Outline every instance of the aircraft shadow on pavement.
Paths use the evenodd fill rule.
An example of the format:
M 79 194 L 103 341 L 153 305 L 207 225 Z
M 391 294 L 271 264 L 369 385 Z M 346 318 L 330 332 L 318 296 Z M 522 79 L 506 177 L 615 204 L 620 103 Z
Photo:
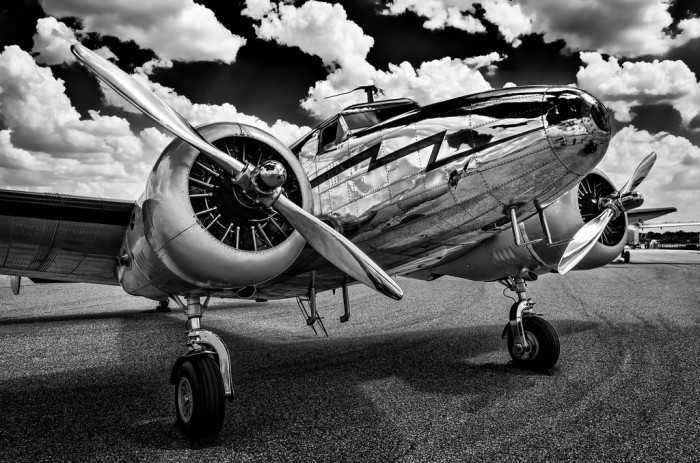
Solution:
M 235 399 L 227 408 L 227 419 L 217 449 L 257 455 L 279 452 L 283 455 L 313 455 L 319 459 L 345 455 L 359 461 L 394 459 L 402 440 L 395 426 L 407 412 L 419 419 L 432 420 L 434 409 L 457 399 L 463 413 L 478 411 L 501 398 L 522 393 L 543 376 L 507 364 L 509 358 L 500 335 L 504 325 L 495 325 L 407 332 L 346 338 L 282 342 L 269 342 L 217 329 L 232 353 Z M 43 455 L 86 455 L 106 449 L 124 459 L 143 450 L 186 450 L 190 446 L 173 426 L 173 387 L 167 383 L 172 361 L 183 352 L 179 336 L 180 318 L 162 317 L 155 336 L 155 325 L 137 317 L 126 317 L 122 325 L 120 355 L 112 363 L 95 366 L 89 362 L 89 346 L 86 346 L 86 367 L 77 371 L 34 374 L 0 382 L 0 399 L 8 426 L 0 432 L 0 443 L 7 449 L 22 441 L 21 449 L 34 448 Z M 554 319 L 561 336 L 595 328 L 595 323 Z M 37 456 L 23 450 L 19 460 Z
M 26 316 L 21 315 L 13 318 L 0 318 L 0 326 L 7 325 L 17 325 L 37 323 L 44 323 L 74 321 L 82 321 L 133 318 L 144 316 L 162 317 L 173 314 L 182 318 L 182 310 L 178 307 L 170 307 L 171 312 L 159 313 L 154 309 L 124 310 L 117 310 L 105 312 L 85 313 L 47 314 L 46 315 Z M 207 309 L 207 311 L 217 311 L 224 310 L 231 312 L 236 310 L 259 309 L 261 305 L 258 303 L 248 302 L 236 300 L 237 305 L 213 306 Z
M 8 318 L 0 319 L 0 326 L 20 325 L 27 324 L 46 323 L 59 322 L 82 321 L 118 319 L 133 318 L 141 316 L 143 312 L 123 311 L 116 311 L 112 312 L 86 313 L 53 315 L 21 316 L 14 318 Z M 162 316 L 160 313 L 156 315 Z

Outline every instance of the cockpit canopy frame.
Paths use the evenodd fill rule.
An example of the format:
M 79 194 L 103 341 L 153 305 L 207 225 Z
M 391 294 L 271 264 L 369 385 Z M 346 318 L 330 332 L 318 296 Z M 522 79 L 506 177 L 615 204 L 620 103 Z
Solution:
M 401 98 L 352 105 L 320 124 L 309 133 L 293 144 L 290 148 L 294 154 L 298 154 L 305 145 L 316 138 L 318 143 L 317 155 L 331 150 L 337 145 L 351 137 L 359 134 L 370 128 L 411 111 L 419 109 L 420 105 L 411 99 Z

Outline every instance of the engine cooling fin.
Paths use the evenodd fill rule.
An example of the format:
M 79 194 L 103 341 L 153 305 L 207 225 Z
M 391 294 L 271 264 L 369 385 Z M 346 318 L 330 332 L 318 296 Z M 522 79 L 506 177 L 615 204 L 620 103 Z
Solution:
M 592 173 L 584 178 L 580 183 L 578 189 L 578 200 L 579 210 L 584 223 L 588 223 L 599 215 L 603 209 L 600 205 L 603 199 L 616 193 L 614 186 L 606 179 L 600 175 Z M 614 247 L 626 236 L 626 219 L 622 213 L 617 217 L 609 222 L 598 241 L 605 246 Z
M 190 169 L 188 185 L 190 202 L 200 225 L 221 242 L 238 250 L 254 252 L 272 248 L 281 244 L 293 233 L 294 229 L 284 216 L 273 209 L 265 206 L 244 192 L 223 169 L 200 154 Z M 266 161 L 273 160 L 282 163 L 289 175 L 283 186 L 283 194 L 298 205 L 302 204 L 301 186 L 292 169 L 281 154 L 268 145 L 256 139 L 237 136 L 230 136 L 212 142 L 216 147 L 242 162 L 248 162 L 257 167 Z

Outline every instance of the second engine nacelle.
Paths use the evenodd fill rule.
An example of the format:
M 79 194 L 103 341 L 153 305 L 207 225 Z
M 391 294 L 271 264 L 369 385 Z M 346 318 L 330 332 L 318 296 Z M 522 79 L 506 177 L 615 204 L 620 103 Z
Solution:
M 254 286 L 276 276 L 292 264 L 305 245 L 305 241 L 281 215 L 259 203 L 236 185 L 230 175 L 182 140 L 174 140 L 162 153 L 149 177 L 145 191 L 137 203 L 123 243 L 118 271 L 120 282 L 127 292 L 157 299 L 172 294 L 180 294 L 201 290 L 244 291 L 246 296 L 254 294 Z M 288 173 L 283 188 L 288 197 L 309 212 L 312 208 L 311 190 L 305 174 L 295 157 L 280 141 L 255 127 L 231 123 L 217 123 L 198 128 L 198 132 L 217 147 L 242 161 L 259 165 L 267 160 L 279 161 Z
M 521 224 L 521 231 L 525 241 L 542 239 L 535 244 L 519 246 L 515 244 L 512 232 L 508 231 L 499 233 L 459 258 L 424 272 L 454 276 L 479 281 L 492 281 L 511 276 L 519 275 L 524 268 L 529 273 L 540 275 L 555 270 L 568 243 L 582 226 L 600 213 L 598 203 L 601 198 L 613 193 L 615 189 L 608 177 L 600 172 L 593 172 L 587 176 L 574 188 L 545 209 L 545 213 L 554 245 L 548 245 L 538 216 L 530 217 Z M 575 269 L 582 270 L 603 266 L 611 262 L 623 249 L 627 239 L 627 219 L 624 213 L 610 223 L 599 240 Z

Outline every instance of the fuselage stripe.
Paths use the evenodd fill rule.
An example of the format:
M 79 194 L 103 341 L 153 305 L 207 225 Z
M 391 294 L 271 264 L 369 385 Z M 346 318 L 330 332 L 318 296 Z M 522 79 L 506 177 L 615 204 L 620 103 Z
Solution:
M 368 172 L 373 170 L 432 145 L 434 146 L 430 159 L 426 167 L 426 172 L 436 169 L 459 159 L 501 144 L 506 143 L 534 132 L 540 131 L 543 127 L 537 127 L 520 133 L 459 152 L 440 160 L 436 159 L 443 141 L 446 135 L 446 131 L 439 132 L 399 149 L 380 159 L 377 159 L 381 145 L 381 141 L 321 174 L 310 181 L 310 186 L 314 188 L 347 170 L 369 159 Z

